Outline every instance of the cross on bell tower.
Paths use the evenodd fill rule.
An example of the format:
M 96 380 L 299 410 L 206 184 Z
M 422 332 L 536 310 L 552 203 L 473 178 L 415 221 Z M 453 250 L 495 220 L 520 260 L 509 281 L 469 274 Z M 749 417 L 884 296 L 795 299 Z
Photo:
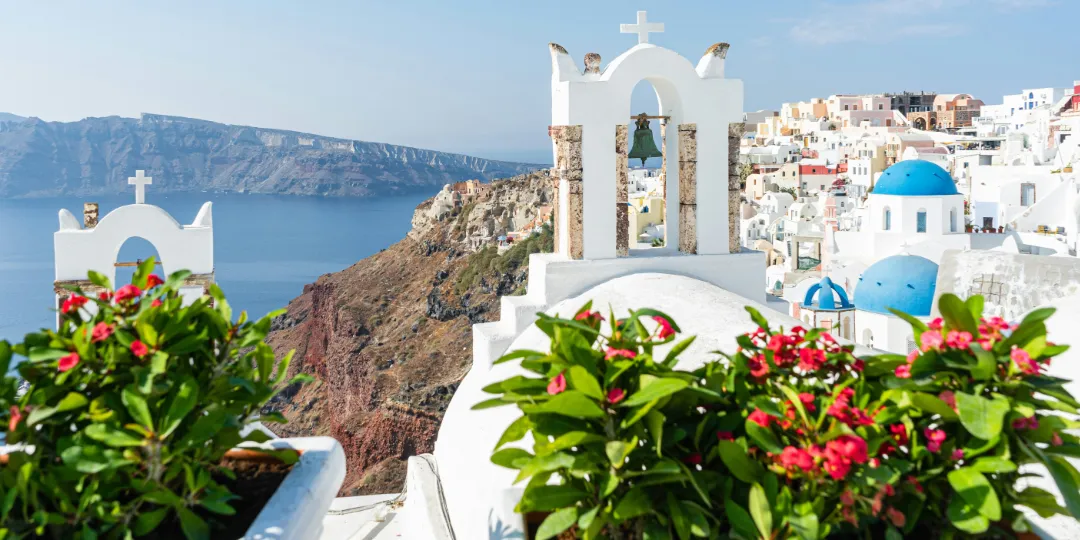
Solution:
M 638 34 L 638 44 L 649 43 L 648 33 L 659 33 L 664 32 L 664 23 L 649 23 L 647 20 L 647 11 L 637 11 L 637 24 L 620 24 L 620 33 Z
M 128 185 L 136 185 L 136 204 L 145 204 L 145 186 L 152 184 L 152 177 L 146 177 L 143 170 L 136 170 L 136 177 L 128 177 Z

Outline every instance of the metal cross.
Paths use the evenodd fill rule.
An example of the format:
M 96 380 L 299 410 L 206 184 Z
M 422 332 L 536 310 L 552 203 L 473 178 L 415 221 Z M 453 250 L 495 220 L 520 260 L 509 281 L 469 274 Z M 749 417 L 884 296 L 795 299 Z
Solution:
M 146 177 L 143 170 L 136 170 L 136 177 L 129 177 L 128 180 L 129 185 L 136 185 L 136 204 L 145 204 L 145 186 L 152 184 L 152 177 Z
M 659 33 L 664 31 L 664 23 L 651 23 L 647 22 L 647 16 L 646 11 L 637 11 L 637 24 L 620 24 L 620 33 L 638 34 L 639 44 L 649 43 L 648 33 Z

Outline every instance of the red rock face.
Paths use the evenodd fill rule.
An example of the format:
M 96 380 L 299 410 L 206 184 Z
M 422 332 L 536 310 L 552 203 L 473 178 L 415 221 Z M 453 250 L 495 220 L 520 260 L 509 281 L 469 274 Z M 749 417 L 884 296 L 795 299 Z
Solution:
M 467 250 L 461 241 L 470 233 L 456 223 L 461 214 L 437 223 L 419 237 L 410 236 L 379 253 L 337 273 L 322 276 L 289 304 L 287 314 L 276 320 L 268 341 L 280 357 L 295 348 L 294 360 L 288 371 L 313 374 L 316 381 L 298 390 L 289 388 L 269 406 L 284 413 L 290 424 L 271 427 L 282 436 L 328 435 L 337 439 L 345 449 L 348 472 L 340 495 L 398 493 L 403 487 L 406 460 L 410 456 L 432 451 L 441 419 L 455 389 L 471 365 L 471 324 L 498 317 L 498 296 L 516 291 L 525 283 L 526 266 L 502 265 L 504 272 L 478 267 L 482 257 Z M 488 198 L 504 197 L 524 189 L 550 189 L 545 175 L 496 183 Z

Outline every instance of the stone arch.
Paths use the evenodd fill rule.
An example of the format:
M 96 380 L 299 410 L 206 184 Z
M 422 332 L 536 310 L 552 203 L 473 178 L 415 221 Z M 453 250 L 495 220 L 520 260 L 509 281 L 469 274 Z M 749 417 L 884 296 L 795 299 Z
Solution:
M 862 335 L 862 343 L 868 347 L 873 347 L 873 332 L 868 328 L 863 330 Z
M 924 118 L 919 117 L 914 119 L 913 126 L 918 130 L 926 130 L 926 122 Z

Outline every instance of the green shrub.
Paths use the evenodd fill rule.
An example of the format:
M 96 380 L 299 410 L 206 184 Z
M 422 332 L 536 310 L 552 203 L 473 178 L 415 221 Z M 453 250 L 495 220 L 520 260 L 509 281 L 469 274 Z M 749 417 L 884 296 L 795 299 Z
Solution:
M 224 453 L 244 441 L 264 441 L 268 437 L 257 430 L 243 438 L 239 432 L 251 422 L 285 422 L 279 413 L 261 414 L 260 409 L 283 387 L 292 352 L 279 363 L 264 341 L 276 312 L 251 323 L 243 312 L 234 324 L 231 309 L 217 285 L 210 287 L 210 294 L 185 307 L 177 289 L 189 273 L 177 272 L 164 281 L 151 274 L 153 259 L 143 262 L 130 283 L 113 293 L 106 277 L 91 272 L 90 281 L 106 290 L 98 298 L 89 298 L 76 288 L 63 304 L 58 331 L 45 330 L 27 335 L 24 342 L 12 347 L 0 341 L 0 368 L 6 372 L 14 355 L 25 357 L 16 369 L 30 388 L 17 398 L 14 377 L 7 377 L 0 389 L 0 427 L 8 444 L 21 445 L 0 469 L 0 537 L 111 538 L 151 535 L 160 524 L 178 522 L 187 538 L 208 538 L 214 526 L 236 512 L 229 502 L 244 495 L 230 493 L 217 479 L 233 477 L 232 471 L 220 465 Z M 287 384 L 307 382 L 308 376 L 296 376 Z M 288 464 L 296 455 L 279 453 Z

